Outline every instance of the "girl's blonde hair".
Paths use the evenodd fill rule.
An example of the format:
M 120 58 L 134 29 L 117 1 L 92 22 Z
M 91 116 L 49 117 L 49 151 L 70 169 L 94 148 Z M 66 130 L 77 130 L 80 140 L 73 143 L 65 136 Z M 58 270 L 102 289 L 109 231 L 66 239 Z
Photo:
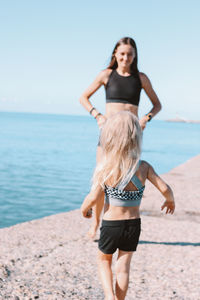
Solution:
M 96 189 L 99 184 L 103 189 L 106 184 L 114 187 L 119 186 L 121 190 L 126 186 L 137 169 L 138 163 L 140 158 L 141 150 L 142 132 L 137 117 L 129 111 L 121 111 L 108 119 L 104 125 L 101 132 L 100 141 L 100 145 L 102 148 L 103 152 L 101 160 L 98 162 L 93 175 L 92 182 L 92 190 Z

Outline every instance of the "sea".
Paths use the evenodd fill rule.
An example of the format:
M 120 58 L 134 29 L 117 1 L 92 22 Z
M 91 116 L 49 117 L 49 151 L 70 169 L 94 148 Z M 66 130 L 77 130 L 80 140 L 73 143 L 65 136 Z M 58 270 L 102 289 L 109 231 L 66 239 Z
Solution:
M 89 191 L 91 182 L 91 178 L 95 165 L 99 131 L 95 120 L 89 116 L 23 113 L 0 112 L 0 228 L 6 227 L 50 215 L 68 211 L 79 208 L 84 198 Z M 183 163 L 192 157 L 200 153 L 200 123 L 188 123 L 170 122 L 159 120 L 151 120 L 144 132 L 142 158 L 152 164 L 158 174 L 162 174 Z

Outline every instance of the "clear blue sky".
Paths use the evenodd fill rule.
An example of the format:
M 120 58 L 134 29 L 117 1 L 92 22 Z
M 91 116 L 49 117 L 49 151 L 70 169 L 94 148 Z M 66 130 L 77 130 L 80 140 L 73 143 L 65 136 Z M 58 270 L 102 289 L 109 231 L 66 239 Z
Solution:
M 130 36 L 135 39 L 138 47 L 139 61 L 139 70 L 147 74 L 163 105 L 163 111 L 158 115 L 159 119 L 173 118 L 177 115 L 187 119 L 200 119 L 200 79 L 200 61 L 199 57 L 200 51 L 200 0 L 155 0 L 103 1 L 33 0 L 0 0 L 0 111 L 17 111 L 74 114 L 87 114 L 77 101 L 81 94 L 101 70 L 106 67 L 115 44 L 122 36 Z M 91 99 L 93 103 L 99 110 L 104 111 L 105 101 L 104 89 L 102 88 Z M 150 107 L 148 98 L 142 92 L 140 114 L 147 113 Z

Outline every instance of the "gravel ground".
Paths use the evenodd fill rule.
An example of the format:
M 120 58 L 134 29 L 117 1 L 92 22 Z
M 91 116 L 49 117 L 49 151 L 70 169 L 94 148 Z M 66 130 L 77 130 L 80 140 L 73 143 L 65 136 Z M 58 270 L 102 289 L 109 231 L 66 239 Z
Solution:
M 104 300 L 103 292 L 98 279 L 96 262 L 97 242 L 89 240 L 86 235 L 91 221 L 82 218 L 78 209 L 70 212 L 60 214 L 16 225 L 8 228 L 0 229 L 0 299 L 12 299 L 16 300 L 27 299 L 45 299 Z M 130 283 L 126 300 L 140 299 L 167 300 L 171 299 L 188 300 L 200 300 L 200 285 L 199 276 L 200 262 L 199 258 L 200 240 L 200 228 L 199 224 L 200 206 L 200 185 L 199 181 L 200 167 L 200 156 L 197 156 L 163 176 L 173 188 L 176 199 L 176 213 L 172 216 L 164 215 L 160 210 L 162 197 L 151 185 L 147 185 L 141 209 L 142 231 L 137 252 L 134 254 L 131 266 Z

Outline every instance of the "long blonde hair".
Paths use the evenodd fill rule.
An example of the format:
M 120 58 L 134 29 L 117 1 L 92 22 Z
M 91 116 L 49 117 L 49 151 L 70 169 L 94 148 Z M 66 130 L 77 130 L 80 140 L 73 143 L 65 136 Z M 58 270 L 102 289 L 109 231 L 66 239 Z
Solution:
M 129 111 L 121 111 L 108 119 L 104 125 L 101 132 L 100 141 L 100 146 L 102 147 L 103 153 L 101 160 L 98 162 L 93 175 L 92 182 L 92 190 L 96 189 L 99 184 L 103 189 L 106 184 L 110 185 L 114 187 L 119 186 L 121 190 L 126 186 L 135 172 L 136 172 L 138 163 L 140 158 L 141 150 L 142 132 L 137 117 Z

